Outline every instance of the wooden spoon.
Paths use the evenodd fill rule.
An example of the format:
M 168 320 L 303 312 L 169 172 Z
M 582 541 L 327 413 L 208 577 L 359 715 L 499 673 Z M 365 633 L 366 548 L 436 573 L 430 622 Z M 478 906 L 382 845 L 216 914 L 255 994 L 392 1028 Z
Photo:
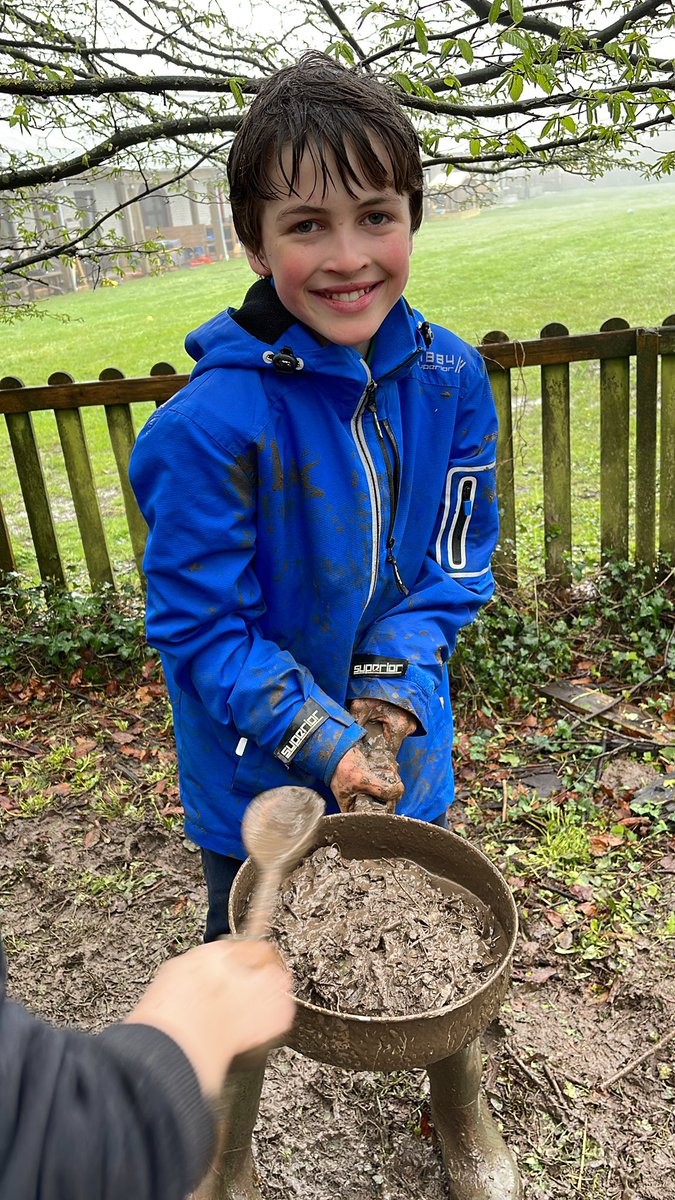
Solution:
M 245 848 L 255 863 L 258 873 L 258 879 L 244 923 L 244 935 L 251 938 L 264 937 L 268 932 L 279 888 L 284 878 L 294 867 L 312 843 L 318 823 L 325 810 L 325 802 L 316 791 L 296 786 L 285 786 L 266 791 L 257 796 L 246 809 L 242 825 L 242 835 Z

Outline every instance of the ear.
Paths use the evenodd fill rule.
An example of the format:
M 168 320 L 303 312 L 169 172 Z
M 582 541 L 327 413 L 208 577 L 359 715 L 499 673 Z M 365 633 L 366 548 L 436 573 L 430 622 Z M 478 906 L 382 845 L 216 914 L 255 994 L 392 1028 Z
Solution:
M 251 268 L 254 272 L 262 277 L 270 277 L 272 272 L 267 263 L 263 251 L 258 254 L 256 254 L 247 247 L 244 247 L 248 262 Z

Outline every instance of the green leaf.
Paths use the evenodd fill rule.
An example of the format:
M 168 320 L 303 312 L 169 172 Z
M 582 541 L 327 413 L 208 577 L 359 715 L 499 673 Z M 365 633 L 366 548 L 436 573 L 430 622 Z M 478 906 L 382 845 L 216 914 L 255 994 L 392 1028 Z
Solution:
M 508 0 L 508 6 L 513 21 L 517 24 L 523 19 L 524 13 L 523 5 L 520 0 Z
M 515 29 L 506 29 L 500 36 L 500 42 L 511 45 L 522 51 L 528 51 L 530 48 L 530 43 L 528 37 L 523 33 Z
M 488 20 L 489 24 L 495 24 L 501 14 L 502 0 L 493 0 L 488 16 Z
M 393 73 L 393 77 L 398 84 L 406 93 L 411 94 L 414 92 L 414 87 L 408 75 L 403 72 L 395 71 Z
M 355 56 L 352 48 L 347 42 L 341 41 L 337 41 L 328 49 L 334 53 L 336 58 L 342 58 L 352 66 L 355 66 Z
M 235 78 L 231 78 L 228 82 L 230 90 L 234 98 L 238 108 L 243 109 L 245 106 L 245 99 L 239 83 Z
M 512 99 L 517 102 L 522 93 L 524 84 L 522 76 L 514 73 L 511 77 L 509 85 L 509 93 Z
M 426 26 L 423 20 L 420 17 L 416 18 L 414 23 L 415 35 L 419 49 L 424 54 L 428 54 L 429 45 Z
M 535 74 L 535 80 L 538 85 L 547 95 L 551 93 L 552 89 L 552 83 L 550 78 L 544 70 L 538 69 Z
M 460 38 L 457 39 L 457 44 L 461 54 L 465 61 L 470 65 L 474 62 L 474 54 L 472 46 L 467 40 Z
M 506 150 L 510 153 L 515 153 L 525 155 L 529 153 L 529 147 L 517 133 L 513 132 L 510 135 Z
M 477 157 L 480 153 L 481 149 L 481 139 L 477 137 L 472 137 L 470 140 L 470 152 L 473 157 Z
M 577 129 L 576 121 L 574 119 L 571 115 L 567 115 L 562 118 L 562 125 L 568 132 L 572 133 L 576 133 Z

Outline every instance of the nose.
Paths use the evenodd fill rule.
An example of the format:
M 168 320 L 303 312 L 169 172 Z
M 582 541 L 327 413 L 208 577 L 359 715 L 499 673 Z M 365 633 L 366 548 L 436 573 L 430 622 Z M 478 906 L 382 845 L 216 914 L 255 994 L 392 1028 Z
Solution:
M 327 250 L 327 254 L 323 264 L 324 270 L 347 277 L 352 276 L 370 265 L 371 260 L 368 249 L 363 243 L 358 232 L 351 227 L 345 226 L 338 226 L 333 230 Z

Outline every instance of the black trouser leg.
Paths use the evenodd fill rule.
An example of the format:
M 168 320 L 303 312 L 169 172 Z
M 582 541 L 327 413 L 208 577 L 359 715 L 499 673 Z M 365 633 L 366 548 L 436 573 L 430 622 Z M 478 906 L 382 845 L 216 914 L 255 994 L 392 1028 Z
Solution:
M 230 893 L 237 873 L 243 861 L 202 848 L 201 855 L 208 895 L 208 913 L 204 941 L 210 942 L 229 932 L 228 907 Z

